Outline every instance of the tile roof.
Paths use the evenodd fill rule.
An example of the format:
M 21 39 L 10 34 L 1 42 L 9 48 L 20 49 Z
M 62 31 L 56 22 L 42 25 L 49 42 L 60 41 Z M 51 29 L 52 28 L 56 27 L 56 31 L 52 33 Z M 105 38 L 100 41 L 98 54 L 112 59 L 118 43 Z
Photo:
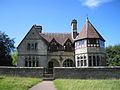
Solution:
M 41 36 L 48 42 L 50 42 L 54 39 L 61 45 L 63 46 L 67 39 L 70 39 L 72 43 L 73 42 L 74 42 L 71 36 L 71 33 L 40 33 L 40 37 Z
M 104 41 L 106 41 L 104 39 L 94 27 L 90 22 L 91 21 L 87 20 L 82 29 L 78 36 L 77 35 L 76 40 L 84 39 L 89 38 L 95 38 L 100 39 Z

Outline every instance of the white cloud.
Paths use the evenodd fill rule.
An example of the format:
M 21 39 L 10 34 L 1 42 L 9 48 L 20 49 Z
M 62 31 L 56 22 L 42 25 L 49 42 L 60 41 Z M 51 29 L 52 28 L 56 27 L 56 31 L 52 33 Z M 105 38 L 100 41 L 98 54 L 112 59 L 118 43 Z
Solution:
M 89 7 L 97 7 L 104 3 L 106 3 L 111 1 L 113 0 L 79 0 L 83 3 L 81 4 Z

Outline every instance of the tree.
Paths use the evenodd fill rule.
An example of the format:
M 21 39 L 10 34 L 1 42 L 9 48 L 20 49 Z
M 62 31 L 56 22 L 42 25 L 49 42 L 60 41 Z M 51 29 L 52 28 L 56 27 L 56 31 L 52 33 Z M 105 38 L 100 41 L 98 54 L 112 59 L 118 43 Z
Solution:
M 8 35 L 7 36 L 4 32 L 3 34 L 0 30 L 0 66 L 8 66 L 12 65 L 12 60 L 11 55 L 10 55 L 12 51 L 13 51 L 15 47 L 14 46 L 14 40 L 9 38 Z
M 120 45 L 116 45 L 114 46 L 110 46 L 106 48 L 106 57 L 107 65 L 110 66 L 120 66 Z
M 12 57 L 12 65 L 15 65 L 16 67 L 17 63 L 17 59 L 18 53 L 19 52 L 15 51 L 16 52 L 11 55 Z

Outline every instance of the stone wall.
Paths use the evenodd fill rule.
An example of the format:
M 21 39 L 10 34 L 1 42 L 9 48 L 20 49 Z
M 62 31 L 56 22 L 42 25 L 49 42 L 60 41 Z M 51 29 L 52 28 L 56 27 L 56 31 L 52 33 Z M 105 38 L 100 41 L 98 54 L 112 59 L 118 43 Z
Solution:
M 36 68 L 31 67 L 27 68 L 29 67 L 0 67 L 0 75 L 13 76 L 27 77 L 36 77 L 40 78 L 43 77 L 43 68 L 41 67 L 34 67 Z
M 120 67 L 96 67 L 82 68 L 61 68 L 58 67 L 54 68 L 54 77 L 57 78 L 65 78 L 69 79 L 67 78 L 76 79 L 110 79 L 115 78 L 116 79 L 120 79 Z
M 120 67 L 97 67 L 81 68 L 76 68 L 72 67 L 74 68 L 68 67 L 70 68 L 60 67 L 55 67 L 54 70 L 54 77 L 55 79 L 59 78 L 74 79 L 120 79 Z M 41 67 L 0 67 L 0 75 L 13 76 L 28 77 L 34 77 L 43 78 L 44 69 Z

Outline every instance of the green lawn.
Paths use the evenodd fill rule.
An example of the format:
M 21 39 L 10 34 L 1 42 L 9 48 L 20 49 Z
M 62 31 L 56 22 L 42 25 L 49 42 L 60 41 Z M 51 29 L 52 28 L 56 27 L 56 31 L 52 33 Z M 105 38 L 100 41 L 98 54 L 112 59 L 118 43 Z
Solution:
M 36 78 L 27 78 L 23 77 L 25 78 L 21 77 L 10 77 L 4 76 L 0 76 L 0 90 L 27 90 L 34 85 L 41 81 L 42 81 L 42 79 Z
M 85 80 L 79 79 L 58 79 L 54 80 L 55 85 L 58 90 L 120 90 L 120 80 L 110 79 L 112 80 L 87 80 L 83 79 Z

